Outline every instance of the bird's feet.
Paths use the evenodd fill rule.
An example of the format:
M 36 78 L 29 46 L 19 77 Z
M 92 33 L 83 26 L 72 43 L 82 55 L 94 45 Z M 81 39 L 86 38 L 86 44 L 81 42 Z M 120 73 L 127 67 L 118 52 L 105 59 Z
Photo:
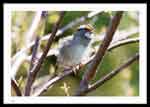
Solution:
M 76 76 L 80 67 L 80 64 L 76 64 L 78 65 L 72 67 L 73 75 L 74 76 Z

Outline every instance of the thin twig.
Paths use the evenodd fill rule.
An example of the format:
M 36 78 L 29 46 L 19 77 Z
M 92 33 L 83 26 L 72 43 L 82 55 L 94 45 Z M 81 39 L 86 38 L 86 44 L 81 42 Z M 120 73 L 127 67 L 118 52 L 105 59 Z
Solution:
M 93 84 L 89 86 L 89 88 L 75 95 L 77 96 L 81 96 L 85 95 L 90 92 L 101 86 L 108 81 L 114 77 L 120 72 L 124 70 L 122 69 L 124 69 L 130 65 L 135 61 L 139 59 L 139 55 L 137 52 L 135 55 L 130 58 L 123 64 L 114 70 L 109 73 L 105 76 L 101 78 L 101 79 L 97 81 Z
M 37 61 L 36 57 L 39 44 L 39 38 L 38 35 L 35 41 L 35 44 L 33 48 L 31 61 L 30 62 L 30 68 L 29 69 L 27 81 L 25 87 L 25 95 L 29 95 L 30 93 L 30 84 L 32 83 L 30 83 L 32 76 L 32 72 L 30 72 L 35 65 Z
M 39 90 L 35 92 L 34 96 L 36 96 L 40 95 L 47 90 L 50 86 L 66 77 L 66 76 L 70 75 L 74 72 L 73 69 L 68 70 L 62 71 L 65 73 L 59 76 L 56 76 L 56 77 L 50 80 L 45 83 L 44 82 L 44 86 L 43 84 L 42 86 Z M 133 43 L 138 42 L 139 41 L 137 38 L 137 41 L 136 40 L 136 38 L 132 39 L 129 39 L 121 41 L 119 41 L 115 44 L 111 44 L 107 50 L 108 51 L 110 51 L 118 47 Z M 83 60 L 79 66 L 74 67 L 76 71 L 77 72 L 85 66 L 90 63 L 91 63 L 95 55 L 92 56 L 88 59 L 83 62 Z
M 11 79 L 11 84 L 16 93 L 17 96 L 22 96 L 22 94 L 20 90 L 16 81 L 17 80 Z
M 139 38 L 137 37 L 135 38 L 130 38 L 125 40 L 119 41 L 115 43 L 113 43 L 108 47 L 108 51 L 110 51 L 115 48 L 120 47 L 120 46 L 128 44 L 133 43 L 139 42 Z
M 70 28 L 74 27 L 72 26 L 76 26 L 76 25 L 85 21 L 88 19 L 89 19 L 94 16 L 98 14 L 104 12 L 102 11 L 91 11 L 93 12 L 89 12 L 86 16 L 82 16 L 72 21 L 68 24 L 59 30 L 58 29 L 58 34 L 55 36 L 59 36 L 64 32 Z
M 25 95 L 28 96 L 30 95 L 31 87 L 34 81 L 37 74 L 40 69 L 43 62 L 46 57 L 48 52 L 50 48 L 54 38 L 58 29 L 60 25 L 61 20 L 62 21 L 64 14 L 63 10 L 60 14 L 60 16 L 57 22 L 53 28 L 51 36 L 50 36 L 47 44 L 42 55 L 38 61 L 37 65 L 35 65 L 32 69 L 31 71 L 30 69 L 30 76 L 28 77 L 29 81 L 28 81 L 26 90 L 25 91 Z
M 123 12 L 121 11 L 117 12 L 116 14 L 112 19 L 109 26 L 108 31 L 107 29 L 106 35 L 103 41 L 102 40 L 102 44 L 100 45 L 95 57 L 92 62 L 88 70 L 86 71 L 85 72 L 85 73 L 82 80 L 81 80 L 79 88 L 76 93 L 78 96 L 78 92 L 79 93 L 84 90 L 88 88 L 88 84 L 91 79 L 93 79 L 94 76 L 96 72 L 96 70 L 98 66 L 101 62 L 103 57 L 104 56 L 107 49 L 112 40 L 113 37 L 118 25 L 119 25 Z
M 15 78 L 17 72 L 20 66 L 23 62 L 24 61 L 25 61 L 27 57 L 28 57 L 26 53 L 22 53 L 22 55 L 20 55 L 17 59 L 17 60 L 12 63 L 11 72 L 11 77 L 14 78 Z
M 124 30 L 120 30 L 122 31 L 117 30 L 114 35 L 113 39 L 111 43 L 113 43 L 117 41 L 123 40 L 128 38 L 134 34 L 137 34 L 139 32 L 139 28 L 137 27 L 132 28 Z M 102 33 L 97 35 L 92 38 L 93 42 L 102 41 L 103 41 L 106 34 L 107 33 Z
M 33 48 L 31 61 L 30 62 L 30 66 L 28 74 L 27 82 L 25 86 L 25 95 L 29 95 L 30 93 L 30 83 L 32 76 L 32 72 L 30 72 L 35 65 L 37 61 L 36 57 L 37 53 L 37 51 L 39 44 L 39 38 L 38 35 L 35 41 L 35 44 Z
M 36 12 L 31 25 L 25 36 L 26 38 L 26 45 L 25 46 L 29 44 L 32 40 L 33 36 L 35 36 L 35 33 L 36 29 L 37 29 L 42 17 L 41 18 L 42 12 L 43 11 L 38 11 Z
M 31 70 L 35 64 L 35 63 L 37 59 L 36 60 L 37 54 L 37 52 L 39 44 L 39 38 L 38 35 L 35 41 L 35 44 L 33 48 L 31 61 L 29 62 L 31 62 L 30 67 L 29 71 L 30 70 Z

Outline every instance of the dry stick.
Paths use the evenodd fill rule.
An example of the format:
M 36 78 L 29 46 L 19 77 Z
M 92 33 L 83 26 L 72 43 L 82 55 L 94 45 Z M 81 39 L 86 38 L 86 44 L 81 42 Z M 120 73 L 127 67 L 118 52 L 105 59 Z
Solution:
M 132 39 L 128 39 L 120 41 L 119 41 L 110 45 L 107 50 L 107 51 L 111 51 L 116 48 L 122 46 L 130 44 L 139 42 L 139 38 L 130 38 Z
M 35 41 L 35 44 L 33 48 L 32 56 L 31 60 L 30 69 L 28 70 L 31 70 L 35 64 L 37 59 L 36 60 L 37 54 L 37 52 L 39 44 L 39 40 L 40 40 L 38 36 L 37 37 Z
M 89 12 L 88 15 L 84 16 L 82 16 L 72 21 L 68 24 L 59 30 L 57 31 L 59 31 L 57 36 L 61 36 L 59 35 L 61 34 L 70 28 L 74 27 L 72 26 L 76 26 L 76 25 L 85 21 L 88 19 L 89 19 L 94 16 L 103 12 L 104 11 L 92 11 L 94 12 Z
M 73 69 L 69 69 L 69 70 L 62 71 L 64 72 L 62 75 L 55 77 L 52 79 L 48 81 L 43 85 L 42 86 L 39 90 L 34 93 L 34 96 L 36 96 L 40 95 L 47 90 L 50 86 L 66 77 L 67 76 L 73 74 Z M 125 45 L 133 43 L 139 42 L 139 40 L 135 40 L 138 38 L 133 38 L 135 39 L 130 39 L 119 41 L 119 44 L 118 42 L 114 44 L 110 45 L 110 47 L 106 50 L 109 51 L 110 51 L 114 49 L 123 45 Z M 76 72 L 80 72 L 78 71 L 86 65 L 92 62 L 92 61 L 94 57 L 94 55 L 92 56 L 87 60 L 83 62 L 80 62 L 82 63 L 78 66 L 76 66 L 74 67 Z
M 26 38 L 26 45 L 28 45 L 32 40 L 33 36 L 36 36 L 34 35 L 36 30 L 37 29 L 42 17 L 41 18 L 42 12 L 43 11 L 39 11 L 37 12 L 36 13 L 34 17 L 31 25 L 28 31 L 25 36 Z
M 90 92 L 101 86 L 106 82 L 116 76 L 119 72 L 123 71 L 123 69 L 124 69 L 130 65 L 135 61 L 139 59 L 139 55 L 137 52 L 135 55 L 130 58 L 123 64 L 114 70 L 109 73 L 105 76 L 103 77 L 99 80 L 93 84 L 89 86 L 89 88 L 79 93 L 78 92 L 78 96 L 81 96 L 82 94 L 82 96 L 88 93 L 89 92 Z
M 27 82 L 25 88 L 25 95 L 29 95 L 30 93 L 30 86 L 29 88 L 30 84 L 29 86 L 32 76 L 31 78 L 32 74 L 32 72 L 30 72 L 35 65 L 37 61 L 36 56 L 37 58 L 37 52 L 39 44 L 39 38 L 38 35 L 35 41 L 35 44 L 33 48 L 31 62 L 30 60 L 31 64 L 30 62 L 30 68 L 29 69 Z
M 102 43 L 99 47 L 98 52 L 97 52 L 95 57 L 92 62 L 89 68 L 85 73 L 82 80 L 81 80 L 79 88 L 76 93 L 78 96 L 78 92 L 79 93 L 84 90 L 88 88 L 88 84 L 89 82 L 94 76 L 96 72 L 96 70 L 102 59 L 105 54 L 106 51 L 108 47 L 111 42 L 115 32 L 117 28 L 117 26 L 118 26 L 122 16 L 123 12 L 122 11 L 118 11 L 120 12 L 117 12 L 115 16 L 113 17 L 111 21 L 108 29 L 106 33 L 106 35 L 103 41 L 102 42 Z
M 63 10 L 60 14 L 60 16 L 57 22 L 53 28 L 52 33 L 50 37 L 46 46 L 42 55 L 38 61 L 37 65 L 34 66 L 30 72 L 30 73 L 28 77 L 29 81 L 27 83 L 25 91 L 25 96 L 29 96 L 30 95 L 31 87 L 35 79 L 36 75 L 40 69 L 43 62 L 46 57 L 48 52 L 50 48 L 54 38 L 58 29 L 60 25 L 61 20 L 62 21 L 64 14 Z
M 139 42 L 139 38 L 137 37 L 135 38 L 130 38 L 125 40 L 119 41 L 115 43 L 113 43 L 108 47 L 108 51 L 110 51 L 115 48 L 120 47 L 120 46 L 128 44 L 133 43 Z
M 16 81 L 17 80 L 11 79 L 11 84 L 16 93 L 17 96 L 22 96 L 22 94 L 20 90 Z

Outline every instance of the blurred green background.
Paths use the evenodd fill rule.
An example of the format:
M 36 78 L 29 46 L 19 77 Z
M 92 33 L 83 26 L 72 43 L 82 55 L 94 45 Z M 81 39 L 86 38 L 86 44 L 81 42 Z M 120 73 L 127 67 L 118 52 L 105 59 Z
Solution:
M 139 62 L 136 61 L 116 76 L 95 90 L 87 94 L 87 96 L 138 96 L 139 94 Z M 11 23 L 12 21 L 11 28 L 12 33 L 11 42 L 11 56 L 13 57 L 16 53 L 27 45 L 25 39 L 27 38 L 25 37 L 26 33 L 30 27 L 34 17 L 35 13 L 34 11 L 13 11 L 12 14 Z M 130 44 L 114 49 L 106 54 L 103 60 L 101 65 L 98 67 L 98 71 L 95 78 L 94 78 L 92 82 L 94 82 L 111 71 L 117 67 L 137 52 L 139 51 L 139 43 L 133 43 L 135 44 Z M 117 12 L 108 11 L 106 12 L 102 12 L 96 15 L 91 18 L 86 19 L 83 23 L 78 23 L 77 25 L 70 28 L 63 33 L 60 38 L 55 39 L 55 40 L 52 47 L 53 48 L 58 46 L 58 41 L 64 37 L 68 36 L 74 33 L 77 28 L 79 25 L 89 23 L 93 25 L 95 29 L 94 31 L 96 35 L 106 32 L 106 28 L 108 27 L 110 19 Z M 75 77 L 71 75 L 58 82 L 48 89 L 43 95 L 46 96 L 60 96 L 73 95 L 76 90 L 79 86 L 80 81 L 82 77 L 83 73 L 84 70 L 80 70 L 82 71 Z M 50 56 L 48 57 L 47 57 L 43 64 L 41 69 L 36 78 L 35 84 L 34 85 L 42 83 L 45 79 L 46 78 L 54 72 L 54 65 L 56 61 L 55 57 L 54 56 Z M 48 17 L 48 18 L 42 21 L 39 28 L 36 31 L 36 35 L 39 35 L 41 37 L 51 32 L 53 26 L 56 22 L 59 16 L 59 12 L 55 11 L 53 12 L 49 12 Z M 125 30 L 139 26 L 138 17 L 138 12 L 134 11 L 130 12 L 124 12 L 123 16 L 122 18 L 118 29 L 121 31 L 121 30 Z M 24 89 L 27 77 L 27 72 L 29 68 L 30 63 L 27 61 L 23 61 L 17 72 L 16 77 L 15 77 L 17 81 L 18 82 L 22 92 L 24 92 Z M 67 11 L 65 15 L 61 24 L 60 28 L 62 28 L 68 24 L 72 21 L 83 16 L 88 16 L 86 15 L 90 12 L 88 11 Z M 47 42 L 46 41 L 42 41 L 40 45 L 39 51 L 41 52 L 44 48 L 44 47 Z M 27 52 L 28 55 L 31 55 L 32 49 L 29 49 Z M 138 32 L 137 34 L 131 35 L 131 37 L 137 37 L 139 36 Z M 15 94 L 12 88 L 12 95 L 14 96 Z M 100 42 L 98 42 L 99 46 Z

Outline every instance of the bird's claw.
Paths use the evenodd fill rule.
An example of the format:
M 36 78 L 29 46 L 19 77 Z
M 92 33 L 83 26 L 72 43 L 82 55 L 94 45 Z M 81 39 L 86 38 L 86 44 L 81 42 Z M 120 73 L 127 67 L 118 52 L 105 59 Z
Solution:
M 75 76 L 77 75 L 77 70 L 79 70 L 80 64 L 76 64 L 78 65 L 72 67 L 74 77 Z

